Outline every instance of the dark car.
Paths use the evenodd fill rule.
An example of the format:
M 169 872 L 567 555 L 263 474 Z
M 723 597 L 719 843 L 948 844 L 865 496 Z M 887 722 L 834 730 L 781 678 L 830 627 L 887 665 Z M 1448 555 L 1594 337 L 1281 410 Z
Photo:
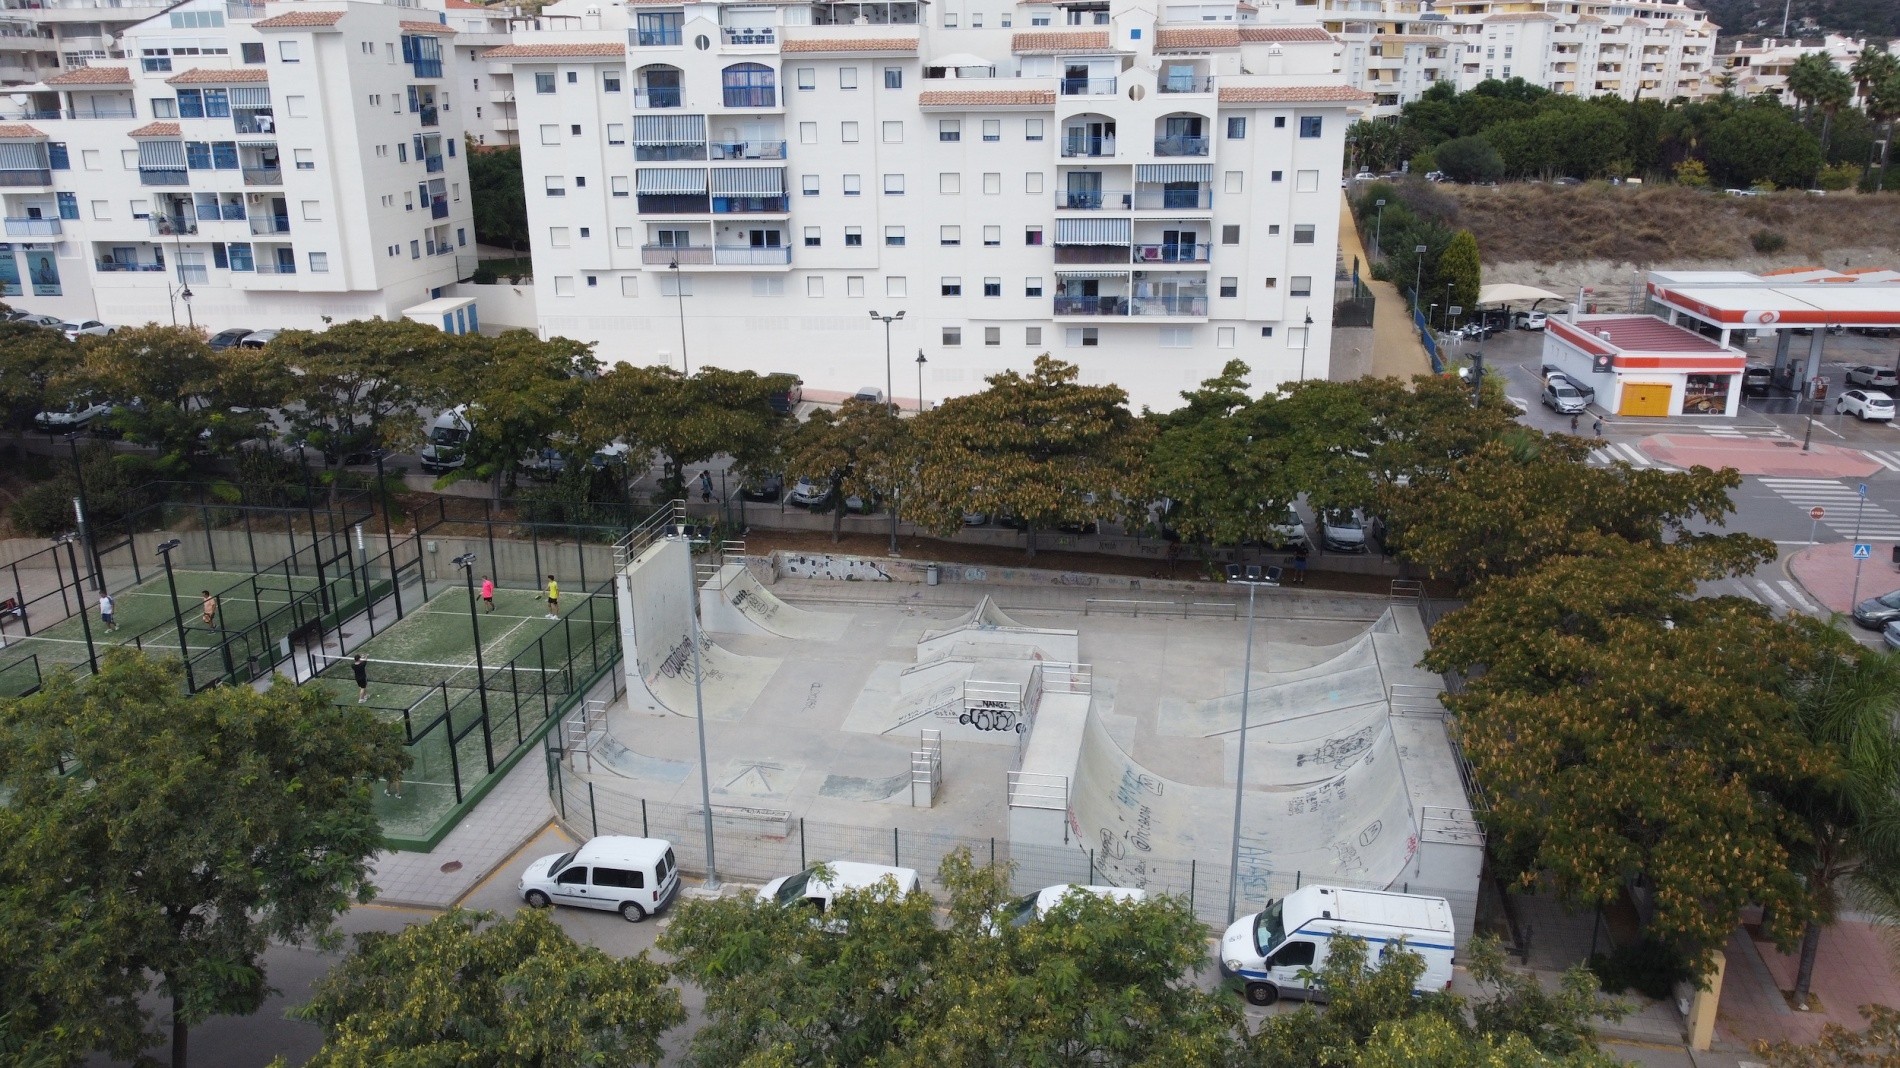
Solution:
M 214 351 L 223 351 L 237 346 L 246 337 L 255 332 L 249 328 L 234 328 L 221 331 L 213 335 L 208 342 L 208 347 Z
M 788 373 L 773 373 L 769 378 L 790 381 L 782 388 L 775 388 L 769 398 L 769 404 L 778 415 L 791 415 L 802 400 L 802 379 Z
M 754 502 L 777 502 L 783 493 L 784 483 L 783 476 L 776 474 L 767 474 L 755 479 L 749 479 L 740 487 L 741 499 Z
M 1886 624 L 1900 619 L 1900 591 L 1895 591 L 1884 595 L 1862 601 L 1853 608 L 1853 619 L 1860 625 L 1869 629 L 1881 630 Z

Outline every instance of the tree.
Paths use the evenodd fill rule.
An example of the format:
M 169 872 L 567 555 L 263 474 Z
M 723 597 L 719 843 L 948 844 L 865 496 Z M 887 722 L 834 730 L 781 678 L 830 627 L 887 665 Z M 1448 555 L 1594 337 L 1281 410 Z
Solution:
M 34 414 L 46 409 L 54 377 L 72 363 L 76 348 L 59 331 L 18 322 L 0 322 L 0 408 L 9 427 L 17 430 L 31 427 Z
M 1853 84 L 1846 73 L 1829 64 L 1824 74 L 1816 80 L 1814 101 L 1815 107 L 1823 113 L 1823 124 L 1818 146 L 1824 161 L 1826 158 L 1835 116 L 1848 105 L 1854 90 Z
M 1709 176 L 1706 166 L 1698 159 L 1686 159 L 1676 165 L 1673 172 L 1677 184 L 1694 188 L 1706 188 L 1709 184 Z
M 350 903 L 370 900 L 369 860 L 382 846 L 369 783 L 397 774 L 407 762 L 398 728 L 353 705 L 336 705 L 327 693 L 282 682 L 263 692 L 232 685 L 185 696 L 181 663 L 114 648 L 84 685 L 68 673 L 52 673 L 40 693 L 0 704 L 0 856 L 0 1000 L 75 1057 L 95 1048 L 126 1059 L 154 1040 L 139 1000 L 154 985 L 169 1002 L 172 1068 L 186 1068 L 189 1027 L 213 1015 L 255 1012 L 269 991 L 261 956 L 271 940 L 293 943 L 324 936 Z
M 1387 171 L 1395 169 L 1401 145 L 1399 129 L 1394 123 L 1372 120 L 1360 120 L 1353 123 L 1346 132 L 1347 141 L 1352 147 L 1354 166 L 1356 170 Z
M 419 443 L 425 424 L 417 410 L 450 402 L 446 370 L 458 365 L 458 352 L 471 342 L 428 325 L 406 320 L 369 319 L 340 322 L 322 331 L 285 330 L 261 353 L 293 437 L 319 450 L 328 466 L 341 466 L 354 455 L 379 447 L 396 451 Z
M 1714 178 L 1730 187 L 1749 187 L 1766 180 L 1778 187 L 1805 188 L 1822 164 L 1822 152 L 1814 136 L 1798 125 L 1784 108 L 1759 105 L 1745 108 L 1718 122 L 1709 132 L 1706 140 L 1707 163 Z
M 1079 384 L 1077 366 L 1040 355 L 1028 376 L 1011 370 L 989 377 L 986 391 L 952 398 L 912 421 L 918 460 L 905 510 L 918 525 L 947 533 L 959 529 L 968 510 L 1013 515 L 1027 524 L 1029 556 L 1035 556 L 1037 530 L 1063 523 L 1080 524 L 1146 511 L 1146 459 L 1150 430 L 1126 408 L 1126 394 L 1120 387 Z
M 354 951 L 317 984 L 312 1000 L 291 1014 L 322 1026 L 326 1044 L 308 1063 L 311 1068 L 373 1068 L 393 1064 L 424 1065 L 479 1064 L 505 1068 L 568 1064 L 652 1064 L 661 1060 L 660 1034 L 686 1020 L 678 992 L 666 986 L 666 969 L 642 955 L 624 959 L 576 942 L 542 910 L 524 910 L 498 923 L 491 915 L 456 910 L 424 924 L 412 924 L 395 933 L 359 934 Z
M 1805 53 L 1797 58 L 1790 68 L 1786 81 L 1786 90 L 1802 108 L 1804 115 L 1810 114 L 1827 91 L 1825 85 L 1831 74 L 1836 72 L 1831 57 L 1823 53 Z
M 1439 169 L 1456 182 L 1494 182 L 1505 173 L 1505 164 L 1497 149 L 1485 138 L 1473 135 L 1450 140 L 1437 145 L 1432 152 Z
M 1868 1068 L 1887 1068 L 1900 1063 L 1900 1009 L 1878 1004 L 1865 1004 L 1857 1010 L 1869 1026 L 1860 1031 L 1851 1031 L 1835 1022 L 1826 1024 L 1818 1041 L 1811 1045 L 1798 1045 L 1784 1041 L 1774 1043 L 1756 1042 L 1755 1052 L 1766 1057 L 1772 1068 L 1848 1068 L 1853 1065 Z
M 1168 413 L 1146 415 L 1156 434 L 1150 459 L 1154 493 L 1172 503 L 1166 521 L 1186 539 L 1224 545 L 1265 540 L 1299 492 L 1266 453 L 1264 429 L 1259 425 L 1260 408 L 1249 393 L 1246 364 L 1229 360 L 1220 375 L 1203 381 L 1199 389 L 1181 393 L 1186 404 Z
M 668 367 L 640 367 L 620 363 L 586 384 L 575 424 L 584 440 L 601 445 L 620 439 L 627 443 L 633 457 L 659 451 L 663 465 L 662 492 L 672 499 L 685 495 L 686 467 L 725 453 L 743 468 L 751 468 L 772 449 L 777 431 L 777 418 L 769 403 L 772 392 L 784 384 L 776 377 L 704 367 L 689 378 Z
M 1466 309 L 1467 314 L 1475 313 L 1481 286 L 1481 267 L 1477 243 L 1474 235 L 1468 230 L 1460 229 L 1437 261 L 1435 273 L 1439 287 L 1449 285 L 1448 306 L 1458 306 Z
M 833 512 L 832 541 L 838 542 L 847 497 L 857 497 L 867 501 L 888 496 L 908 479 L 911 465 L 909 423 L 899 418 L 888 403 L 850 399 L 836 412 L 820 408 L 805 422 L 793 425 L 784 442 L 779 459 L 787 473 L 794 477 L 805 476 L 828 486 Z
M 521 150 L 517 147 L 498 148 L 486 147 L 467 152 L 470 187 L 472 221 L 478 242 L 518 250 L 529 247 L 529 236 Z
M 599 369 L 590 344 L 557 337 L 542 341 L 532 331 L 516 328 L 493 338 L 468 336 L 458 348 L 459 364 L 448 372 L 446 395 L 467 406 L 471 433 L 464 449 L 466 463 L 443 478 L 445 483 L 468 477 L 491 481 L 497 496 L 515 491 L 521 459 L 542 448 L 559 434 L 569 452 L 582 460 L 610 442 L 578 440 L 569 432 L 582 398 L 586 377 Z
M 182 458 L 212 448 L 225 449 L 254 434 L 264 421 L 263 412 L 231 413 L 220 409 L 220 387 L 225 365 L 209 347 L 201 330 L 149 324 L 123 329 L 107 337 L 87 337 L 79 343 L 81 362 L 57 381 L 67 391 L 90 390 L 120 406 L 110 416 L 111 424 L 131 441 L 155 445 L 172 456 Z
M 1886 135 L 1881 139 L 1878 172 L 1874 185 L 1875 189 L 1885 189 L 1896 119 L 1900 119 L 1900 60 L 1896 60 L 1883 71 L 1878 67 L 1870 72 L 1870 79 L 1864 92 L 1864 108 L 1870 121 L 1883 125 Z

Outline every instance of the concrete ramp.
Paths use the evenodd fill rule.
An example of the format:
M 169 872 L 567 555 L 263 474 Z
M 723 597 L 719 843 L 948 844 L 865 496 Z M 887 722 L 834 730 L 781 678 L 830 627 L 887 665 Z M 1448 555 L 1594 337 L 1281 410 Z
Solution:
M 1038 628 L 1025 626 L 1002 612 L 986 594 L 971 611 L 924 632 L 917 645 L 917 658 L 921 663 L 950 655 L 956 647 L 977 643 L 993 646 L 1011 646 L 1031 651 L 1031 659 L 1045 659 L 1063 663 L 1075 663 L 1079 657 L 1078 632 L 1072 629 Z
M 683 537 L 657 539 L 626 565 L 616 580 L 628 708 L 642 713 L 696 715 L 692 633 L 695 595 L 688 544 Z M 779 659 L 743 656 L 721 648 L 701 633 L 699 647 L 704 707 L 709 718 L 737 719 L 753 704 L 780 665 Z
M 843 637 L 851 621 L 849 614 L 809 611 L 791 606 L 767 590 L 743 564 L 727 563 L 698 590 L 702 625 L 708 631 L 747 634 L 761 634 L 808 641 L 838 641 Z
M 1256 670 L 1249 688 L 1248 713 L 1251 726 L 1303 719 L 1320 714 L 1375 706 L 1381 714 L 1386 710 L 1387 689 L 1373 634 L 1369 633 L 1344 644 L 1327 648 L 1335 654 L 1326 661 L 1286 671 Z M 1208 737 L 1239 731 L 1241 696 L 1237 690 L 1206 701 L 1164 700 L 1160 705 L 1156 729 L 1163 734 Z M 1255 658 L 1256 669 L 1262 666 L 1260 657 Z

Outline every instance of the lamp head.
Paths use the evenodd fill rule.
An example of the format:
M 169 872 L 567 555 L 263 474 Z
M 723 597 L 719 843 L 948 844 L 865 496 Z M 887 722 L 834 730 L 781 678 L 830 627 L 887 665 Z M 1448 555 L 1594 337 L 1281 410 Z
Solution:
M 170 552 L 178 548 L 181 544 L 181 539 L 172 539 L 157 545 L 155 551 L 162 555 L 166 555 Z
M 1309 326 L 1313 325 L 1314 320 L 1312 318 L 1309 309 L 1305 314 L 1304 321 L 1304 325 Z
M 894 320 L 901 320 L 905 317 L 905 313 L 902 309 L 898 312 L 894 314 Z
M 921 365 L 927 363 L 927 359 L 923 350 L 919 349 L 915 362 Z
M 876 310 L 871 310 L 869 313 L 870 317 L 874 319 L 880 319 L 881 317 Z
M 191 301 L 194 295 L 187 285 L 179 294 L 180 299 L 188 303 Z

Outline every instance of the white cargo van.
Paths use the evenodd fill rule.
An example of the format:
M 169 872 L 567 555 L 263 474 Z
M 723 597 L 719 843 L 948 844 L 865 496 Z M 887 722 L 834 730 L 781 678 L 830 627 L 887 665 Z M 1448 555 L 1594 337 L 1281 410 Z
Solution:
M 542 908 L 555 903 L 618 912 L 630 922 L 639 922 L 668 905 L 680 890 L 676 859 L 670 841 L 626 836 L 603 836 L 592 839 L 575 851 L 539 858 L 524 871 L 517 890 L 531 907 Z
M 429 429 L 427 443 L 419 451 L 420 464 L 425 470 L 443 472 L 462 468 L 467 460 L 465 450 L 472 433 L 472 427 L 467 418 L 468 406 L 462 405 L 439 414 L 433 421 Z
M 804 905 L 821 915 L 827 911 L 836 895 L 842 891 L 861 891 L 877 888 L 886 877 L 895 882 L 896 896 L 901 897 L 920 890 L 920 876 L 914 869 L 848 861 L 834 861 L 823 865 L 829 876 L 820 877 L 817 866 L 809 867 L 793 875 L 780 877 L 765 884 L 757 893 L 761 902 L 785 905 Z
M 998 907 L 989 929 L 994 932 L 1004 926 L 1022 926 L 1034 920 L 1042 919 L 1065 898 L 1072 894 L 1094 896 L 1122 902 L 1140 902 L 1147 897 L 1143 889 L 1096 885 L 1060 884 L 1012 900 Z
M 1314 885 L 1302 888 L 1258 913 L 1243 917 L 1229 927 L 1221 939 L 1220 958 L 1222 974 L 1242 979 L 1250 1003 L 1269 1006 L 1281 996 L 1307 997 L 1314 992 L 1299 973 L 1308 969 L 1318 972 L 1326 962 L 1333 937 L 1358 937 L 1367 943 L 1369 963 L 1375 963 L 1399 945 L 1423 958 L 1426 967 L 1414 986 L 1421 993 L 1445 990 L 1452 980 L 1454 927 L 1448 902 L 1442 898 Z

